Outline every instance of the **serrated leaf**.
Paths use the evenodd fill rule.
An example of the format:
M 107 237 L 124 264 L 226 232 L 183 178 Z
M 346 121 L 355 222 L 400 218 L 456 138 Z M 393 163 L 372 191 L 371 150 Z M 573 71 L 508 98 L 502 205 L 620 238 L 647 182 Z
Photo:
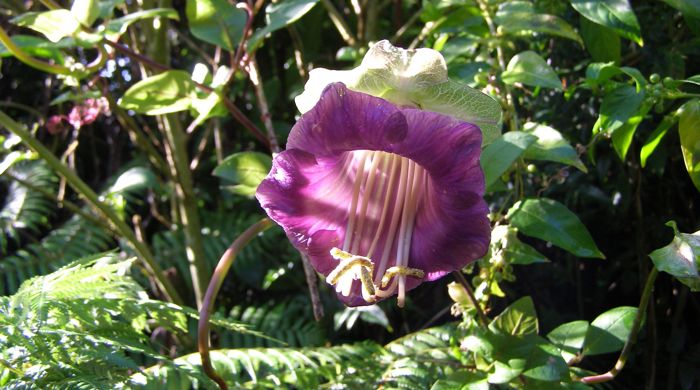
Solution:
M 666 225 L 673 228 L 674 232 L 674 238 L 672 242 L 666 246 L 656 250 L 649 254 L 656 268 L 660 271 L 666 272 L 672 275 L 688 286 L 693 291 L 700 291 L 700 274 L 698 269 L 700 266 L 700 231 L 690 234 L 683 233 L 679 232 L 674 221 L 670 221 Z
M 179 16 L 176 10 L 169 8 L 157 8 L 153 9 L 138 11 L 116 19 L 110 20 L 105 27 L 105 34 L 113 38 L 118 37 L 126 32 L 129 26 L 138 21 L 158 17 L 163 17 L 174 20 L 179 20 Z
M 558 36 L 576 41 L 582 45 L 583 41 L 574 28 L 565 21 L 557 16 L 540 13 L 535 11 L 532 3 L 525 1 L 515 1 L 500 4 L 493 21 L 506 33 L 517 33 L 538 32 Z
M 507 217 L 512 225 L 518 228 L 520 233 L 547 241 L 580 257 L 599 258 L 605 258 L 595 244 L 587 229 L 575 214 L 562 204 L 551 199 L 542 198 L 538 199 L 527 199 L 517 202 L 508 212 Z
M 508 307 L 489 324 L 489 329 L 496 334 L 518 335 L 537 334 L 538 330 L 538 322 L 536 313 L 532 299 L 528 296 L 519 299 Z
M 272 160 L 269 155 L 257 152 L 240 152 L 228 156 L 213 172 L 214 175 L 237 184 L 234 190 L 235 193 L 247 196 L 253 196 L 260 183 L 267 175 L 271 168 Z
M 615 130 L 623 126 L 640 108 L 644 100 L 645 94 L 643 90 L 639 93 L 632 85 L 621 85 L 606 95 L 603 99 L 601 104 L 599 117 L 594 125 L 593 133 L 603 132 L 611 135 Z
M 645 142 L 640 153 L 640 161 L 642 167 L 646 167 L 647 160 L 660 144 L 670 128 L 677 122 L 677 117 L 675 116 L 665 116 L 655 130 L 649 136 Z
M 524 124 L 523 128 L 525 132 L 536 136 L 537 140 L 524 152 L 523 157 L 527 159 L 551 161 L 571 165 L 586 173 L 587 169 L 579 157 L 577 152 L 563 136 L 560 132 L 548 126 L 531 122 Z
M 685 162 L 686 168 L 696 188 L 700 191 L 700 100 L 694 99 L 684 104 L 680 113 L 679 126 L 679 133 L 682 153 Z
M 350 89 L 383 98 L 397 105 L 417 106 L 425 110 L 442 113 L 478 125 L 483 133 L 483 145 L 489 144 L 500 135 L 502 110 L 499 103 L 489 96 L 467 86 L 448 79 L 446 62 L 439 52 L 429 49 L 406 50 L 392 46 L 388 41 L 379 41 L 367 52 L 360 66 L 350 70 L 339 71 L 317 68 L 311 71 L 303 93 L 295 98 L 295 102 L 301 113 L 305 113 L 315 105 L 325 87 L 332 82 L 342 82 Z
M 13 19 L 12 22 L 17 25 L 29 28 L 43 34 L 46 38 L 55 43 L 66 37 L 71 36 L 80 30 L 80 24 L 69 10 L 65 9 L 52 10 L 41 12 L 32 12 L 23 14 Z
M 635 14 L 627 0 L 571 0 L 572 5 L 581 15 L 594 22 L 612 29 L 619 35 L 635 42 L 641 46 L 643 46 L 640 27 Z
M 180 70 L 170 70 L 140 81 L 128 89 L 118 103 L 122 108 L 133 111 L 150 115 L 158 115 L 186 110 L 192 106 L 193 101 L 197 98 L 195 85 L 188 73 Z
M 562 86 L 561 81 L 554 70 L 545 61 L 540 55 L 532 51 L 525 51 L 514 56 L 509 62 L 506 69 L 501 76 L 504 83 L 508 84 L 521 83 L 529 86 L 550 88 L 562 90 Z
M 481 165 L 484 172 L 486 187 L 491 186 L 502 174 L 506 172 L 515 161 L 537 140 L 536 136 L 522 132 L 514 131 L 506 133 L 484 148 L 481 157 Z
M 619 351 L 627 340 L 630 334 L 633 322 L 638 309 L 634 307 L 622 306 L 607 311 L 599 316 L 590 324 L 585 337 L 583 348 L 583 355 L 595 355 Z
M 245 11 L 236 7 L 225 0 L 187 0 L 186 9 L 186 13 L 189 24 L 190 30 L 194 36 L 204 41 L 220 47 L 232 53 L 240 41 L 245 23 L 247 18 Z
M 285 0 L 277 3 L 272 3 L 267 6 L 265 11 L 266 15 L 266 26 L 256 31 L 250 38 L 248 42 L 248 51 L 254 51 L 261 43 L 265 36 L 275 31 L 285 27 L 295 22 L 311 10 L 318 2 L 318 0 Z

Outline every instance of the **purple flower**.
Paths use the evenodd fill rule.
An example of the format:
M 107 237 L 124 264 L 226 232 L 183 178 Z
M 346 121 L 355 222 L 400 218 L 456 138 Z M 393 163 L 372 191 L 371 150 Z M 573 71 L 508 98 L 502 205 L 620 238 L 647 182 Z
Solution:
M 325 89 L 315 107 L 302 116 L 290 132 L 286 150 L 275 157 L 271 171 L 258 188 L 256 196 L 270 217 L 282 226 L 294 246 L 308 256 L 315 269 L 326 276 L 327 282 L 335 286 L 341 300 L 350 306 L 367 305 L 398 293 L 398 306 L 403 306 L 406 292 L 423 282 L 437 279 L 484 255 L 488 249 L 490 234 L 487 206 L 483 199 L 484 179 L 479 161 L 482 134 L 478 127 L 446 115 L 409 108 L 398 107 L 380 98 L 349 90 L 341 83 L 334 83 Z

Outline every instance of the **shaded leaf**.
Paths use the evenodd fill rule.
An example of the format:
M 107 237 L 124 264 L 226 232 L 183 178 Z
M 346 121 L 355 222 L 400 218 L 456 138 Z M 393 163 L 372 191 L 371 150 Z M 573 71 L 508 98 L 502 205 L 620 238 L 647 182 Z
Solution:
M 599 62 L 612 62 L 619 65 L 621 58 L 621 45 L 620 38 L 612 29 L 590 21 L 586 18 L 580 18 L 580 31 L 587 50 L 590 54 L 593 60 Z
M 578 217 L 562 204 L 551 199 L 541 198 L 539 199 L 527 199 L 516 203 L 508 212 L 507 217 L 512 225 L 518 228 L 521 233 L 547 241 L 580 257 L 605 258 L 595 244 L 587 229 L 581 222 Z
M 180 20 L 176 10 L 169 8 L 156 8 L 153 9 L 138 11 L 116 19 L 110 20 L 105 27 L 105 32 L 108 36 L 117 37 L 125 33 L 130 25 L 138 21 L 151 18 L 164 17 L 175 20 Z
M 556 16 L 537 12 L 530 2 L 522 1 L 514 1 L 500 4 L 497 12 L 494 18 L 494 22 L 506 33 L 517 33 L 538 32 L 558 36 L 576 41 L 581 44 L 584 44 L 581 38 L 574 28 L 562 19 Z
M 189 24 L 190 30 L 194 36 L 204 41 L 221 47 L 232 53 L 240 41 L 242 33 L 247 17 L 245 11 L 236 7 L 225 0 L 187 0 L 186 9 L 186 13 Z
M 621 85 L 605 96 L 601 104 L 599 117 L 594 125 L 593 133 L 602 132 L 610 134 L 621 127 L 640 109 L 645 95 L 644 91 L 637 92 L 633 86 L 629 85 Z
M 494 183 L 502 174 L 506 172 L 515 161 L 537 140 L 536 136 L 522 132 L 512 131 L 504 134 L 489 145 L 484 148 L 481 158 L 481 165 L 484 172 L 486 186 L 487 188 Z
M 687 171 L 696 187 L 700 192 L 700 100 L 694 99 L 684 104 L 682 110 L 680 110 L 679 129 L 681 148 Z

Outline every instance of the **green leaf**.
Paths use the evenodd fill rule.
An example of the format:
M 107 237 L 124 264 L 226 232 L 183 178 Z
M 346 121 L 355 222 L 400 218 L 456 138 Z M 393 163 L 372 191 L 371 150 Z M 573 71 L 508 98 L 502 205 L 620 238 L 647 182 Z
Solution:
M 225 0 L 187 0 L 186 9 L 186 14 L 189 24 L 190 30 L 194 36 L 204 41 L 223 48 L 232 53 L 240 41 L 245 23 L 247 18 L 245 11 L 236 7 Z
M 496 334 L 518 335 L 537 334 L 538 330 L 538 322 L 534 305 L 531 298 L 528 296 L 519 299 L 508 307 L 489 324 L 489 329 Z
M 536 344 L 530 353 L 527 357 L 527 369 L 523 372 L 523 376 L 540 381 L 553 382 L 558 382 L 567 377 L 568 377 L 568 366 L 561 356 L 558 349 L 554 346 L 545 342 L 541 342 Z
M 696 85 L 700 85 L 700 75 L 696 75 L 692 76 L 687 78 L 687 79 L 681 81 L 688 83 L 694 84 Z
M 602 25 L 592 22 L 585 18 L 580 18 L 580 32 L 586 47 L 593 60 L 599 62 L 612 62 L 619 65 L 621 59 L 621 46 L 620 37 L 611 29 Z
M 537 140 L 536 136 L 522 132 L 512 131 L 504 134 L 489 145 L 484 148 L 481 158 L 481 165 L 484 172 L 486 186 L 487 188 L 494 183 L 502 174 L 506 172 L 515 161 Z
M 488 375 L 488 382 L 492 384 L 505 384 L 518 377 L 522 373 L 525 368 L 526 363 L 526 359 L 510 359 L 504 362 L 500 361 L 494 361 L 492 368 Z
M 118 103 L 122 108 L 140 113 L 151 115 L 158 115 L 186 110 L 191 107 L 193 100 L 197 98 L 195 85 L 188 73 L 180 70 L 170 70 L 140 81 L 128 89 Z
M 237 194 L 247 196 L 253 196 L 259 184 L 267 175 L 271 168 L 272 160 L 269 155 L 257 152 L 240 152 L 229 156 L 213 171 L 213 175 L 238 184 L 232 187 L 232 191 Z
M 665 116 L 655 130 L 650 134 L 641 150 L 640 155 L 641 166 L 646 167 L 647 160 L 656 149 L 666 135 L 668 131 L 677 121 L 678 117 L 674 115 L 672 116 Z
M 585 337 L 583 348 L 583 355 L 593 355 L 602 354 L 619 351 L 627 340 L 630 334 L 633 322 L 638 309 L 634 307 L 622 306 L 607 311 L 599 316 L 590 324 Z
M 248 42 L 248 51 L 254 51 L 262 42 L 266 35 L 285 27 L 295 22 L 311 10 L 318 2 L 318 0 L 284 0 L 280 2 L 270 4 L 265 8 L 267 25 L 254 33 Z
M 700 231 L 691 234 L 679 233 L 675 221 L 670 221 L 666 225 L 673 228 L 674 232 L 674 238 L 672 242 L 666 246 L 656 250 L 649 255 L 655 266 L 660 271 L 666 272 L 677 278 L 683 283 L 690 287 L 691 291 L 700 291 L 700 274 L 698 270 L 700 266 Z
M 441 379 L 435 382 L 435 383 L 431 388 L 431 390 L 451 390 L 455 389 L 466 390 L 489 390 L 489 385 L 484 372 L 478 371 L 473 372 L 465 370 L 459 370 L 451 374 L 445 379 Z
M 588 332 L 589 324 L 587 321 L 579 320 L 563 324 L 552 330 L 546 337 L 561 350 L 562 357 L 566 360 L 570 360 L 580 351 L 583 346 L 587 332 Z
M 478 125 L 483 133 L 483 145 L 489 144 L 500 135 L 502 110 L 500 104 L 489 96 L 467 86 L 450 80 L 447 76 L 447 67 L 443 56 L 437 51 L 429 49 L 406 50 L 392 46 L 387 40 L 376 43 L 367 53 L 359 67 L 350 70 L 339 71 L 317 68 L 311 71 L 303 93 L 295 98 L 295 102 L 302 114 L 313 108 L 327 85 L 334 82 L 342 82 L 350 89 L 386 99 L 397 105 L 417 106 L 425 110 L 442 113 Z
M 13 19 L 12 22 L 17 25 L 29 28 L 43 34 L 48 39 L 52 42 L 57 42 L 63 38 L 74 34 L 80 30 L 80 23 L 75 19 L 71 11 L 64 9 L 59 9 L 42 12 L 32 12 L 23 14 Z
M 636 113 L 630 118 L 623 125 L 612 132 L 612 140 L 614 148 L 621 160 L 624 161 L 638 126 L 648 113 L 653 105 L 651 102 L 644 102 Z
M 12 42 L 30 55 L 36 57 L 48 58 L 52 59 L 57 63 L 64 63 L 64 57 L 59 49 L 74 47 L 76 43 L 71 39 L 64 39 L 56 43 L 50 42 L 40 37 L 28 35 L 18 35 L 20 34 L 11 36 Z M 13 54 L 7 50 L 5 46 L 0 44 L 0 58 L 13 56 Z
M 507 217 L 512 225 L 518 228 L 521 233 L 547 241 L 580 257 L 599 258 L 605 258 L 595 244 L 587 229 L 581 222 L 578 217 L 562 204 L 550 199 L 543 198 L 539 199 L 527 199 L 516 203 L 508 212 Z
M 696 188 L 700 191 L 700 100 L 694 99 L 685 103 L 680 113 L 679 128 L 679 133 L 682 152 L 687 170 Z
M 582 15 L 588 19 L 596 23 L 610 28 L 615 31 L 618 35 L 631 40 L 643 47 L 643 42 L 640 27 L 635 14 L 627 0 L 571 0 L 572 6 Z
M 646 86 L 646 81 L 642 73 L 635 68 L 629 67 L 618 67 L 612 61 L 607 63 L 592 63 L 587 67 L 586 74 L 586 83 L 592 86 L 596 86 L 604 84 L 613 77 L 620 74 L 625 74 L 631 77 L 635 81 L 636 87 L 636 92 L 638 93 Z
M 674 8 L 680 11 L 686 18 L 690 17 L 691 18 L 700 19 L 700 0 L 662 0 Z
M 74 0 L 70 11 L 77 21 L 84 26 L 89 28 L 95 21 L 99 16 L 100 11 L 99 4 L 99 0 Z
M 175 20 L 179 20 L 179 16 L 176 10 L 169 8 L 157 8 L 153 9 L 138 11 L 116 19 L 110 20 L 105 27 L 105 35 L 112 37 L 118 37 L 126 32 L 130 25 L 138 21 L 151 18 L 163 17 Z
M 507 65 L 507 69 L 501 75 L 503 81 L 507 84 L 521 83 L 529 86 L 550 88 L 562 90 L 562 84 L 555 71 L 547 64 L 543 58 L 533 51 L 525 51 L 514 56 Z
M 529 245 L 520 241 L 517 236 L 517 229 L 509 225 L 497 225 L 492 229 L 491 240 L 491 248 L 492 256 L 500 250 L 507 264 L 529 265 L 528 264 L 549 262 L 545 256 Z
M 515 1 L 501 4 L 495 16 L 494 20 L 505 33 L 517 33 L 538 32 L 562 37 L 573 40 L 583 45 L 582 39 L 572 26 L 562 19 L 556 16 L 540 13 L 536 11 L 530 2 L 522 1 Z
M 599 117 L 594 125 L 593 133 L 603 132 L 611 135 L 615 130 L 621 127 L 640 109 L 645 95 L 644 91 L 637 92 L 633 86 L 629 85 L 621 85 L 606 95 L 603 99 L 601 104 Z
M 552 161 L 561 163 L 571 165 L 586 173 L 587 169 L 579 157 L 577 152 L 563 136 L 560 132 L 548 126 L 531 122 L 523 124 L 524 131 L 537 137 L 537 141 L 530 145 L 523 155 L 525 159 Z

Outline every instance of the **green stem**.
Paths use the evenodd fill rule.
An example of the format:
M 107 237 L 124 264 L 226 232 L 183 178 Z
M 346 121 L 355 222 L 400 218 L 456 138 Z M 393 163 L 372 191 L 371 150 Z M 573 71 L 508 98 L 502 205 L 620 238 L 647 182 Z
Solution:
M 5 30 L 0 25 L 0 41 L 15 58 L 27 65 L 45 72 L 54 74 L 69 75 L 74 73 L 71 69 L 63 66 L 49 63 L 36 59 L 28 54 L 13 42 Z
M 280 148 L 277 139 L 269 110 L 269 108 L 260 76 L 259 69 L 255 58 L 255 54 L 252 54 L 249 59 L 249 65 L 248 70 L 249 78 L 254 87 L 262 120 L 266 130 L 267 137 L 272 153 L 280 153 Z
M 186 136 L 177 118 L 173 115 L 163 116 L 162 129 L 167 140 L 166 156 L 170 167 L 171 174 L 174 179 L 175 191 L 180 217 L 180 221 L 184 231 L 187 256 L 197 307 L 201 308 L 206 282 L 208 275 L 204 251 L 202 244 L 201 226 L 197 204 L 197 200 L 194 194 L 193 182 L 189 165 L 190 165 L 187 150 Z
M 114 226 L 116 231 L 120 233 L 129 243 L 145 264 L 147 269 L 155 279 L 158 286 L 169 301 L 182 305 L 182 300 L 174 287 L 166 277 L 147 246 L 139 241 L 134 233 L 112 208 L 100 201 L 98 195 L 73 171 L 65 165 L 49 150 L 20 125 L 0 110 L 0 124 L 19 137 L 47 163 L 50 167 L 67 181 L 75 191 L 83 196 L 89 204 Z
M 588 376 L 580 379 L 581 382 L 588 384 L 601 383 L 613 380 L 620 371 L 624 368 L 632 348 L 636 342 L 637 336 L 648 306 L 649 306 L 655 280 L 658 275 L 658 270 L 654 267 L 650 272 L 647 278 L 638 309 L 628 338 L 614 367 L 609 371 L 603 374 Z
M 215 300 L 219 290 L 233 262 L 242 249 L 254 238 L 259 234 L 273 226 L 272 222 L 268 218 L 264 218 L 251 226 L 240 235 L 229 247 L 224 253 L 220 259 L 209 283 L 200 312 L 198 328 L 198 347 L 204 372 L 218 384 L 221 389 L 227 389 L 226 383 L 215 371 L 212 366 L 210 357 L 209 320 L 211 316 Z
M 343 18 L 343 17 L 330 0 L 321 0 L 321 2 L 326 9 L 332 22 L 340 34 L 343 39 L 349 46 L 356 47 L 358 44 L 358 40 L 354 36 L 349 27 Z
M 452 272 L 453 277 L 463 286 L 466 291 L 469 298 L 472 304 L 476 309 L 479 322 L 483 327 L 487 327 L 489 323 L 489 319 L 481 308 L 480 304 L 476 298 L 472 289 L 468 282 L 460 270 L 457 270 Z

